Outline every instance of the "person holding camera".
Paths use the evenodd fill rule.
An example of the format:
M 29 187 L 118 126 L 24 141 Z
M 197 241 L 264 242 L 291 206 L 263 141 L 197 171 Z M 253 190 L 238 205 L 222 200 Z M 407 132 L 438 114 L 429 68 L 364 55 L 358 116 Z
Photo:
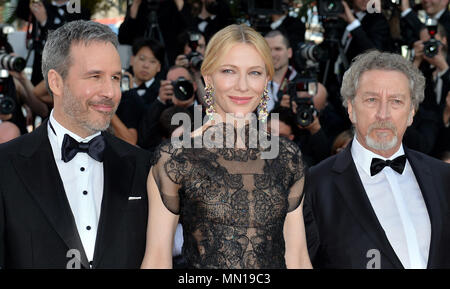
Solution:
M 32 122 L 32 115 L 36 114 L 44 118 L 48 116 L 48 107 L 34 95 L 33 91 L 34 87 L 23 71 L 25 67 L 25 60 L 14 55 L 12 47 L 8 41 L 8 37 L 1 29 L 0 34 L 0 122 L 8 121 L 15 125 L 9 125 L 3 126 L 3 130 L 10 136 L 15 136 L 18 129 L 22 135 L 28 132 L 27 125 Z M 27 112 L 27 120 L 21 109 L 25 108 Z
M 289 39 L 289 43 L 294 47 L 298 47 L 299 43 L 304 42 L 305 36 L 305 29 L 306 31 L 305 25 L 299 18 L 295 17 L 291 17 L 289 14 L 289 9 L 290 5 L 292 5 L 290 0 L 283 0 L 281 3 L 281 7 L 284 13 L 280 14 L 273 14 L 270 16 L 272 21 L 269 27 L 273 30 L 277 30 L 281 32 Z
M 173 105 L 174 106 L 183 107 L 189 110 L 194 115 L 195 94 L 197 87 L 189 70 L 182 66 L 174 66 L 169 68 L 166 79 L 161 81 L 159 93 L 157 100 L 145 111 L 139 127 L 138 145 L 142 148 L 152 151 L 160 144 L 163 139 L 158 124 L 161 114 L 165 109 Z
M 196 100 L 204 105 L 203 101 L 205 93 L 203 80 L 200 72 L 200 68 L 202 64 L 205 51 L 206 47 L 206 40 L 204 36 L 201 32 L 197 31 L 185 31 L 177 37 L 178 41 L 178 55 L 175 61 L 175 65 L 184 67 L 190 70 L 194 77 L 194 81 L 197 87 L 197 91 L 196 92 L 197 96 Z
M 437 150 L 440 131 L 444 131 L 443 115 L 446 104 L 446 97 L 450 87 L 450 74 L 448 62 L 446 60 L 447 41 L 445 31 L 442 25 L 439 24 L 437 28 L 433 28 L 432 33 L 435 43 L 434 49 L 427 49 L 427 46 L 430 41 L 429 28 L 421 30 L 421 40 L 414 42 L 414 65 L 420 69 L 426 79 L 425 92 L 425 97 L 414 117 L 412 125 L 407 129 L 404 139 L 404 143 L 409 147 L 427 154 L 431 154 L 436 156 L 440 153 Z
M 423 10 L 425 10 L 426 15 L 428 19 L 432 19 L 443 25 L 446 30 L 447 34 L 447 39 L 450 39 L 450 13 L 448 9 L 449 0 L 422 0 L 421 2 Z M 401 19 L 402 29 L 406 32 L 410 32 L 407 37 L 410 37 L 409 42 L 413 43 L 421 38 L 420 36 L 422 28 L 425 26 L 419 19 L 417 14 L 410 6 L 409 0 L 401 0 L 400 8 L 402 12 L 401 13 Z
M 44 0 L 19 0 L 17 6 L 15 13 L 18 17 L 26 21 L 30 21 L 28 27 L 32 26 L 32 30 L 30 36 L 32 40 L 32 45 L 30 49 L 34 50 L 34 55 L 33 68 L 31 81 L 35 86 L 44 79 L 41 72 L 42 54 L 43 49 L 49 31 L 54 30 L 68 22 L 76 20 L 88 20 L 91 18 L 91 14 L 89 10 L 83 7 L 82 6 L 80 11 L 72 11 L 73 7 L 68 6 L 72 4 L 67 0 L 56 0 L 52 1 Z
M 295 90 L 292 97 L 289 92 L 289 86 L 301 81 L 301 77 L 295 69 L 295 68 L 289 65 L 289 60 L 292 58 L 293 52 L 288 39 L 284 34 L 277 30 L 274 30 L 267 33 L 265 38 L 270 48 L 275 72 L 273 79 L 268 83 L 269 99 L 267 106 L 269 112 L 281 106 L 292 109 L 296 116 L 296 103 L 297 95 Z M 313 96 L 309 96 L 308 93 L 300 93 L 298 97 L 305 99 L 310 97 L 311 101 L 310 106 L 306 105 L 305 107 L 311 107 L 311 117 L 311 121 L 306 124 L 300 124 L 300 121 L 297 122 L 300 132 L 295 140 L 300 147 L 305 160 L 308 165 L 314 164 L 326 158 L 329 154 L 329 142 L 327 137 L 321 127 L 319 119 L 318 112 L 325 108 L 327 100 L 327 92 L 324 86 L 316 81 L 317 93 Z

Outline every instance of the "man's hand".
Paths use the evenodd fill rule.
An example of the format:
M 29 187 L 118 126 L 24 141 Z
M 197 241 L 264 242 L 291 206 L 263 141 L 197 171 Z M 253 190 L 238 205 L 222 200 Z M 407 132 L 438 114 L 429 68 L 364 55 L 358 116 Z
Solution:
M 423 59 L 425 60 L 432 65 L 436 67 L 439 72 L 444 71 L 449 67 L 447 62 L 443 54 L 442 50 L 442 46 L 439 46 L 439 49 L 438 54 L 431 58 L 427 57 L 428 56 L 423 55 Z
M 160 101 L 167 105 L 167 100 L 172 100 L 173 94 L 174 96 L 173 87 L 170 80 L 162 80 L 160 86 L 159 93 L 159 97 Z
M 42 26 L 44 26 L 47 20 L 47 13 L 44 4 L 40 1 L 36 3 L 31 3 L 30 8 L 31 12 L 41 25 Z
M 317 133 L 321 128 L 321 126 L 316 112 L 314 115 L 314 119 L 312 123 L 308 126 L 304 127 L 299 125 L 297 126 L 301 129 L 305 129 L 309 131 L 311 135 L 313 135 Z
M 280 106 L 284 107 L 289 108 L 291 107 L 290 102 L 290 96 L 288 94 L 284 94 L 282 97 L 281 101 L 280 102 Z
M 414 52 L 414 60 L 413 62 L 416 67 L 419 67 L 424 58 L 424 54 L 423 52 L 424 48 L 423 41 L 421 40 L 417 40 L 419 41 L 414 42 L 413 48 Z
M 344 8 L 344 13 L 339 15 L 339 17 L 340 17 L 346 21 L 349 25 L 351 23 L 356 19 L 347 3 L 345 1 L 341 1 L 342 4 Z
M 12 118 L 12 114 L 6 114 L 8 115 L 2 114 L 0 114 L 0 120 L 2 121 L 6 121 L 11 119 Z
M 443 113 L 443 121 L 444 125 L 448 126 L 450 122 L 450 91 L 449 91 L 446 98 L 446 106 Z
M 131 6 L 130 7 L 130 16 L 132 19 L 136 19 L 139 8 L 141 4 L 142 0 L 133 0 L 133 2 Z
M 189 69 L 190 65 L 189 61 L 186 56 L 187 55 L 182 54 L 177 56 L 175 61 L 175 65 L 180 66 L 182 66 L 188 69 Z

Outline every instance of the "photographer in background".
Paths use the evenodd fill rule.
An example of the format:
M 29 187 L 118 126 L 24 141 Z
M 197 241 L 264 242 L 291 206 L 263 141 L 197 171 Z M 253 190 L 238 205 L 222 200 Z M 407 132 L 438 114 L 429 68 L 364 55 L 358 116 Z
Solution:
M 0 24 L 0 120 L 3 122 L 8 121 L 15 125 L 19 130 L 21 135 L 27 133 L 27 122 L 22 111 L 22 107 L 26 107 L 31 120 L 32 114 L 36 114 L 44 118 L 48 116 L 48 109 L 45 104 L 35 97 L 33 93 L 33 85 L 28 79 L 23 71 L 25 67 L 25 59 L 13 55 L 12 47 L 8 42 L 7 35 L 4 31 L 6 27 Z M 2 127 L 4 131 L 10 129 L 10 135 L 15 135 L 16 128 L 10 125 Z
M 54 30 L 68 22 L 76 20 L 89 20 L 91 16 L 90 11 L 82 7 L 80 13 L 75 13 L 68 10 L 68 5 L 70 5 L 70 1 L 66 0 L 41 1 L 39 0 L 19 0 L 17 6 L 15 13 L 19 18 L 29 22 L 28 31 L 29 37 L 31 38 L 32 42 L 30 49 L 34 50 L 34 58 L 31 82 L 36 85 L 43 80 L 41 69 L 43 47 L 47 38 L 47 35 L 50 30 Z M 32 27 L 32 32 L 29 31 L 29 27 Z
M 178 41 L 178 55 L 175 62 L 175 65 L 184 67 L 190 70 L 191 73 L 194 77 L 194 81 L 197 87 L 196 94 L 197 98 L 196 98 L 199 103 L 203 103 L 205 93 L 203 80 L 200 72 L 200 68 L 202 64 L 205 51 L 206 47 L 206 40 L 204 36 L 201 32 L 197 31 L 185 31 L 177 37 Z
M 425 10 L 427 17 L 436 20 L 439 24 L 443 25 L 446 30 L 447 34 L 447 39 L 450 39 L 450 13 L 448 9 L 449 0 L 421 0 L 423 10 Z M 419 40 L 421 31 L 423 29 L 424 25 L 419 19 L 416 12 L 411 8 L 408 0 L 401 0 L 400 8 L 402 12 L 401 11 L 402 30 L 409 31 L 411 32 L 413 39 L 409 39 L 413 43 L 417 40 Z
M 206 43 L 217 32 L 223 28 L 233 23 L 232 15 L 231 14 L 230 8 L 227 3 L 223 0 L 192 0 L 192 6 L 193 24 L 192 28 L 198 30 L 203 33 L 206 39 Z
M 142 148 L 152 151 L 160 144 L 163 139 L 163 134 L 160 130 L 159 120 L 161 115 L 164 110 L 172 106 L 176 106 L 185 108 L 190 111 L 191 115 L 194 115 L 194 109 L 195 93 L 197 88 L 192 75 L 189 70 L 181 66 L 174 66 L 169 68 L 166 79 L 161 81 L 159 95 L 156 101 L 146 110 L 140 123 L 138 138 L 138 145 Z
M 126 82 L 122 86 L 122 96 L 120 104 L 115 115 L 112 119 L 111 124 L 115 135 L 131 144 L 136 145 L 138 138 L 138 128 L 144 112 L 148 109 L 157 98 L 160 86 L 159 73 L 164 63 L 164 48 L 157 40 L 146 38 L 139 38 L 133 45 L 132 51 L 133 53 L 130 60 L 131 69 L 133 73 L 134 77 L 132 77 L 126 72 L 122 79 L 127 81 L 131 89 L 126 90 Z M 128 76 L 130 79 L 123 79 Z
M 298 18 L 289 16 L 289 8 L 292 1 L 287 0 L 283 0 L 281 3 L 282 11 L 283 9 L 283 14 L 272 14 L 271 17 L 272 22 L 269 27 L 273 30 L 277 30 L 281 32 L 289 39 L 289 43 L 294 47 L 297 47 L 299 43 L 304 42 L 305 30 L 305 24 Z
M 439 157 L 442 152 L 450 148 L 442 145 L 448 142 L 448 136 L 445 136 L 448 131 L 446 124 L 447 98 L 450 88 L 450 73 L 449 64 L 446 59 L 448 55 L 448 43 L 444 26 L 440 25 L 433 25 L 421 30 L 420 39 L 414 43 L 414 65 L 419 68 L 425 77 L 426 82 L 425 89 L 425 97 L 414 117 L 412 125 L 407 129 L 404 140 L 408 146 L 424 153 Z
M 132 45 L 136 39 L 143 37 L 149 37 L 157 39 L 165 46 L 168 59 L 170 65 L 174 63 L 176 55 L 175 46 L 176 48 L 176 38 L 174 36 L 179 34 L 188 27 L 193 26 L 193 17 L 191 13 L 191 8 L 188 1 L 180 0 L 168 0 L 164 1 L 156 0 L 135 0 L 127 2 L 129 3 L 124 21 L 119 28 L 118 37 L 120 43 L 125 44 Z M 152 19 L 152 12 L 154 12 L 157 19 Z M 163 39 L 160 39 L 160 32 Z

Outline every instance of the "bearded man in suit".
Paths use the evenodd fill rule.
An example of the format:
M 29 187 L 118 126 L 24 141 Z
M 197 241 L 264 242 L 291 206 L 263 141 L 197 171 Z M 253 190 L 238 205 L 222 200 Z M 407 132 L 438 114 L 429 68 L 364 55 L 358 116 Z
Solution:
M 54 100 L 54 107 L 48 120 L 33 132 L 0 146 L 0 267 L 5 268 L 139 268 L 144 254 L 146 236 L 147 210 L 146 176 L 149 170 L 149 157 L 148 153 L 124 142 L 105 132 L 108 127 L 120 101 L 121 61 L 117 50 L 118 42 L 116 36 L 107 26 L 91 21 L 78 20 L 68 23 L 49 34 L 43 53 L 42 70 L 50 94 Z
M 305 186 L 304 216 L 310 257 L 314 268 L 450 268 L 450 253 L 448 249 L 450 234 L 449 196 L 450 192 L 450 166 L 446 163 L 409 149 L 401 144 L 406 129 L 412 122 L 414 114 L 424 97 L 425 79 L 414 65 L 399 55 L 372 51 L 359 55 L 344 76 L 341 92 L 350 119 L 355 127 L 355 137 L 345 150 L 311 168 Z

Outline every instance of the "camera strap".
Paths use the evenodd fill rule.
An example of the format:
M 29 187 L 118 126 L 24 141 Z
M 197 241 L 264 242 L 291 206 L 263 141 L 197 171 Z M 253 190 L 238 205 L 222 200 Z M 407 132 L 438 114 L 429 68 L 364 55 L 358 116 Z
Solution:
M 290 80 L 290 77 L 293 71 L 291 67 L 289 65 L 288 68 L 281 82 L 280 83 L 279 91 L 282 91 L 284 95 L 287 91 L 288 84 Z

